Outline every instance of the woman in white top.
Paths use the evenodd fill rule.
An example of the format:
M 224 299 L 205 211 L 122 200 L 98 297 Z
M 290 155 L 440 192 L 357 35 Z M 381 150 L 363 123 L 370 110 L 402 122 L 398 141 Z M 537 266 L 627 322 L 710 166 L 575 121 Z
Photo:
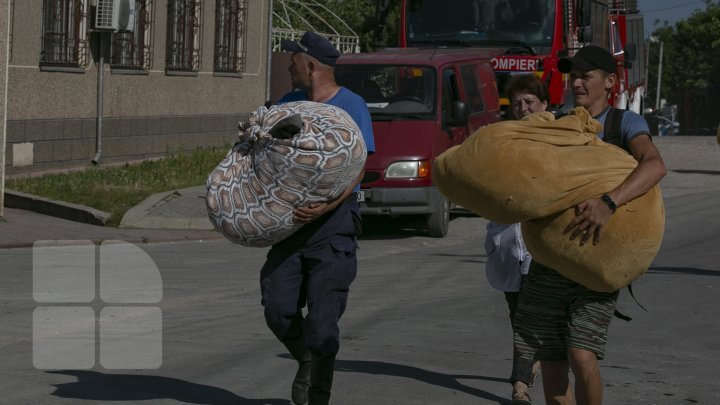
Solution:
M 485 241 L 485 248 L 487 256 L 486 266 L 486 274 L 488 281 L 493 288 L 503 291 L 509 307 L 511 324 L 519 301 L 519 294 L 523 277 L 528 273 L 531 257 L 524 244 L 519 223 L 509 224 L 501 224 L 490 221 L 487 225 L 487 235 Z M 514 119 L 520 119 L 530 114 L 547 110 L 548 94 L 545 84 L 534 75 L 516 76 L 508 82 L 506 93 L 511 105 L 509 111 Z M 528 393 L 528 387 L 532 385 L 536 376 L 539 372 L 539 362 L 528 363 L 513 355 L 513 368 L 510 380 L 513 388 L 511 405 L 531 405 L 531 399 Z

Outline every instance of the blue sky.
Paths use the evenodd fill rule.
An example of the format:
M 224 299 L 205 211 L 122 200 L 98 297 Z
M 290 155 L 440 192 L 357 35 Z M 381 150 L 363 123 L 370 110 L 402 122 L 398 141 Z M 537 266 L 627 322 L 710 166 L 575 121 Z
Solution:
M 687 19 L 696 9 L 705 10 L 705 5 L 704 1 L 698 0 L 637 0 L 639 12 L 644 15 L 644 24 L 645 28 L 648 32 L 652 32 L 655 28 L 654 23 L 659 18 L 661 27 L 665 19 L 672 27 L 677 22 L 683 19 Z

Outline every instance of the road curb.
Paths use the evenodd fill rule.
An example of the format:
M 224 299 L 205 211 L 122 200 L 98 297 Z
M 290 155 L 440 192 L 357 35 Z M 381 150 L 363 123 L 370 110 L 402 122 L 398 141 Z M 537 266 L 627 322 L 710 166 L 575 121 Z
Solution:
M 151 195 L 137 205 L 130 208 L 123 216 L 120 223 L 119 228 L 143 228 L 139 225 L 151 214 L 152 209 L 160 205 L 170 199 L 180 194 L 175 190 L 172 191 L 159 193 Z
M 9 208 L 18 208 L 77 222 L 95 225 L 105 226 L 111 217 L 110 213 L 86 206 L 82 205 L 55 200 L 26 193 L 6 189 L 4 195 L 5 206 Z

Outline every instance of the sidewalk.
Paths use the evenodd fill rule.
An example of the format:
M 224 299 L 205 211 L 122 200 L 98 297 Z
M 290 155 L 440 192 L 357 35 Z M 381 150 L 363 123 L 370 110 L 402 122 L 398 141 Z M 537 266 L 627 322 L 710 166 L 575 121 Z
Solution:
M 212 231 L 213 227 L 208 218 L 205 200 L 206 194 L 206 186 L 202 185 L 153 195 L 128 211 L 124 216 L 121 222 L 120 228 L 167 229 Z
M 222 239 L 223 235 L 213 230 L 207 216 L 204 197 L 205 193 L 205 185 L 190 188 L 155 194 L 127 212 L 119 228 L 106 227 L 77 222 L 25 210 L 4 207 L 4 216 L 0 223 L 0 249 L 26 247 L 31 247 L 37 240 L 120 240 L 132 243 L 152 243 L 191 240 L 201 240 Z

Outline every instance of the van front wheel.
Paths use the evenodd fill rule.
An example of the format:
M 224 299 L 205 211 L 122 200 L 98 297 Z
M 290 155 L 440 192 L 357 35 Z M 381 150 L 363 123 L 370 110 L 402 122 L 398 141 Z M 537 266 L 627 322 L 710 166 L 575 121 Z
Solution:
M 449 227 L 450 213 L 450 203 L 442 194 L 438 194 L 432 213 L 428 216 L 427 221 L 428 234 L 432 237 L 443 237 L 447 235 Z

